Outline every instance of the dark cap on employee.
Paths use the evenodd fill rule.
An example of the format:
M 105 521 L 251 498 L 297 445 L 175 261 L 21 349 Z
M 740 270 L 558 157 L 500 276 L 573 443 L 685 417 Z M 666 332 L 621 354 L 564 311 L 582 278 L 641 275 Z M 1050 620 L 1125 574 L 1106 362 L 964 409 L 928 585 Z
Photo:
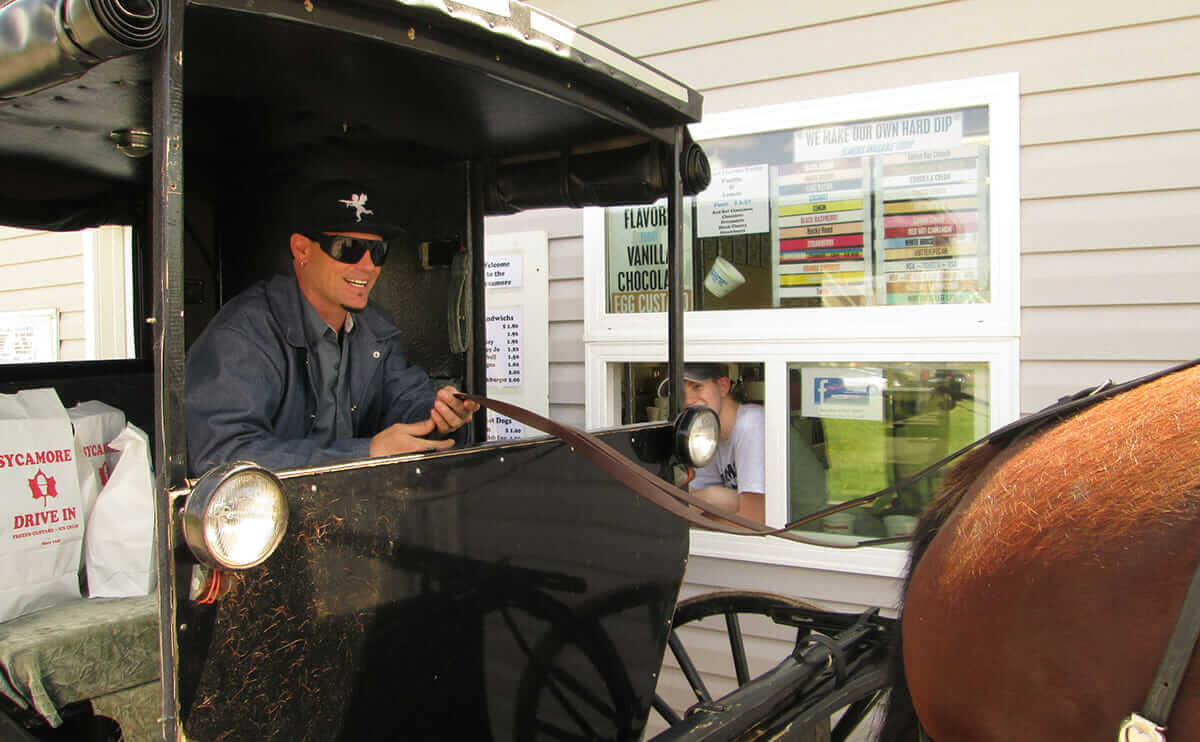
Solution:
M 400 199 L 381 182 L 362 179 L 340 179 L 319 182 L 301 191 L 293 197 L 293 230 L 308 235 L 337 232 L 375 234 L 387 241 L 404 235 L 405 229 L 399 224 L 401 213 Z
M 684 365 L 684 379 L 688 381 L 697 382 L 701 382 L 719 379 L 728 375 L 724 364 L 718 363 L 688 363 Z
M 685 363 L 683 376 L 686 381 L 698 383 L 722 378 L 728 375 L 725 365 L 720 363 Z M 657 392 L 658 396 L 663 397 L 668 396 L 670 382 L 670 378 L 666 377 L 659 385 Z

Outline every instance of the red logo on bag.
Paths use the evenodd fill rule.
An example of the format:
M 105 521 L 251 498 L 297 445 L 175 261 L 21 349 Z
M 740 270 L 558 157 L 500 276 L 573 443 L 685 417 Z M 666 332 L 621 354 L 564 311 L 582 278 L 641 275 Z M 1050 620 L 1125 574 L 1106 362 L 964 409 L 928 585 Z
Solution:
M 46 505 L 49 497 L 58 497 L 55 478 L 47 475 L 39 469 L 33 478 L 28 480 L 33 499 L 42 498 L 44 508 Z

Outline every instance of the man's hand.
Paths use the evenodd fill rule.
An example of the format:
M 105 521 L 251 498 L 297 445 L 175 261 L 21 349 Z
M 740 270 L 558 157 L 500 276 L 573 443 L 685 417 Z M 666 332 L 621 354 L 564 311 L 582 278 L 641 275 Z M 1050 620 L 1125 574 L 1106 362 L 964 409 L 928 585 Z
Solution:
M 438 390 L 433 408 L 431 410 L 430 416 L 440 434 L 452 433 L 466 423 L 479 408 L 478 403 L 468 400 L 462 400 L 457 397 L 458 391 L 455 387 L 448 385 Z
M 369 448 L 369 455 L 373 457 L 433 450 L 443 450 L 451 448 L 455 443 L 452 439 L 433 441 L 423 437 L 433 433 L 436 428 L 435 423 L 430 417 L 418 423 L 395 423 L 371 438 Z

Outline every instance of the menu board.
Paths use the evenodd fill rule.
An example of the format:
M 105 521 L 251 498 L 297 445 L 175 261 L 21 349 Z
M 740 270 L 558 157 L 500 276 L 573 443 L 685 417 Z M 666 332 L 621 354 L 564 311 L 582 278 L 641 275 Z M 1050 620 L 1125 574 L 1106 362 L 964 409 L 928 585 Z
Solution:
M 779 254 L 779 298 L 819 297 L 835 291 L 840 295 L 861 297 L 865 292 L 865 274 L 864 237 L 866 230 L 865 207 L 869 199 L 865 184 L 864 158 L 853 157 L 795 163 L 779 166 L 776 172 Z
M 952 111 L 798 129 L 792 139 L 794 161 L 770 169 L 774 223 L 772 227 L 777 306 L 899 305 L 976 303 L 988 301 L 987 144 L 964 141 L 962 111 Z
M 486 374 L 488 386 L 508 387 L 519 386 L 522 382 L 522 311 L 520 307 L 511 307 L 487 312 L 486 318 Z
M 986 210 L 980 210 L 979 185 L 986 161 L 981 155 L 981 146 L 969 145 L 880 156 L 880 185 L 876 193 L 882 225 L 882 247 L 883 301 L 892 305 L 970 303 L 986 300 L 986 249 L 982 250 Z

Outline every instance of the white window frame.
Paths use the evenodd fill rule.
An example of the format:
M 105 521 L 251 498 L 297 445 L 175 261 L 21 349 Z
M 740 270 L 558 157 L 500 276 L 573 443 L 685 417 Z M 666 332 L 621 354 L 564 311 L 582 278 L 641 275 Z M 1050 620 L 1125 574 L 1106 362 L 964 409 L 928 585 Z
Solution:
M 982 304 L 730 310 L 685 313 L 684 330 L 687 360 L 763 363 L 765 372 L 767 522 L 777 526 L 786 521 L 787 498 L 772 494 L 787 491 L 787 398 L 787 364 L 802 362 L 927 362 L 986 363 L 989 369 L 989 421 L 993 429 L 1018 417 L 1020 309 L 1019 80 L 1015 73 L 741 110 L 714 115 L 690 129 L 698 141 L 850 121 L 985 105 L 989 107 L 990 235 L 991 302 Z M 587 386 L 586 425 L 590 430 L 620 424 L 621 364 L 633 362 L 666 362 L 666 313 L 624 314 L 607 312 L 605 215 L 602 208 L 589 208 L 584 215 L 585 374 Z M 692 530 L 691 553 L 697 555 L 886 577 L 902 576 L 908 552 L 893 548 L 838 550 L 770 538 L 762 539 Z
M 788 309 L 775 308 L 685 313 L 685 337 L 688 343 L 703 340 L 776 340 L 779 312 L 798 312 L 788 317 L 790 326 L 803 326 L 806 338 L 834 339 L 857 336 L 863 326 L 871 328 L 872 336 L 883 338 L 911 338 L 913 326 L 924 327 L 923 337 L 1015 337 L 1020 335 L 1019 279 L 1020 274 L 1019 89 L 1018 75 L 1006 74 L 809 101 L 759 107 L 714 115 L 689 128 L 697 141 L 850 121 L 981 105 L 989 106 L 990 250 L 991 301 L 987 303 L 907 306 L 880 306 Z M 584 216 L 584 252 L 585 342 L 664 340 L 666 336 L 665 313 L 613 313 L 607 312 L 604 209 L 588 208 Z

